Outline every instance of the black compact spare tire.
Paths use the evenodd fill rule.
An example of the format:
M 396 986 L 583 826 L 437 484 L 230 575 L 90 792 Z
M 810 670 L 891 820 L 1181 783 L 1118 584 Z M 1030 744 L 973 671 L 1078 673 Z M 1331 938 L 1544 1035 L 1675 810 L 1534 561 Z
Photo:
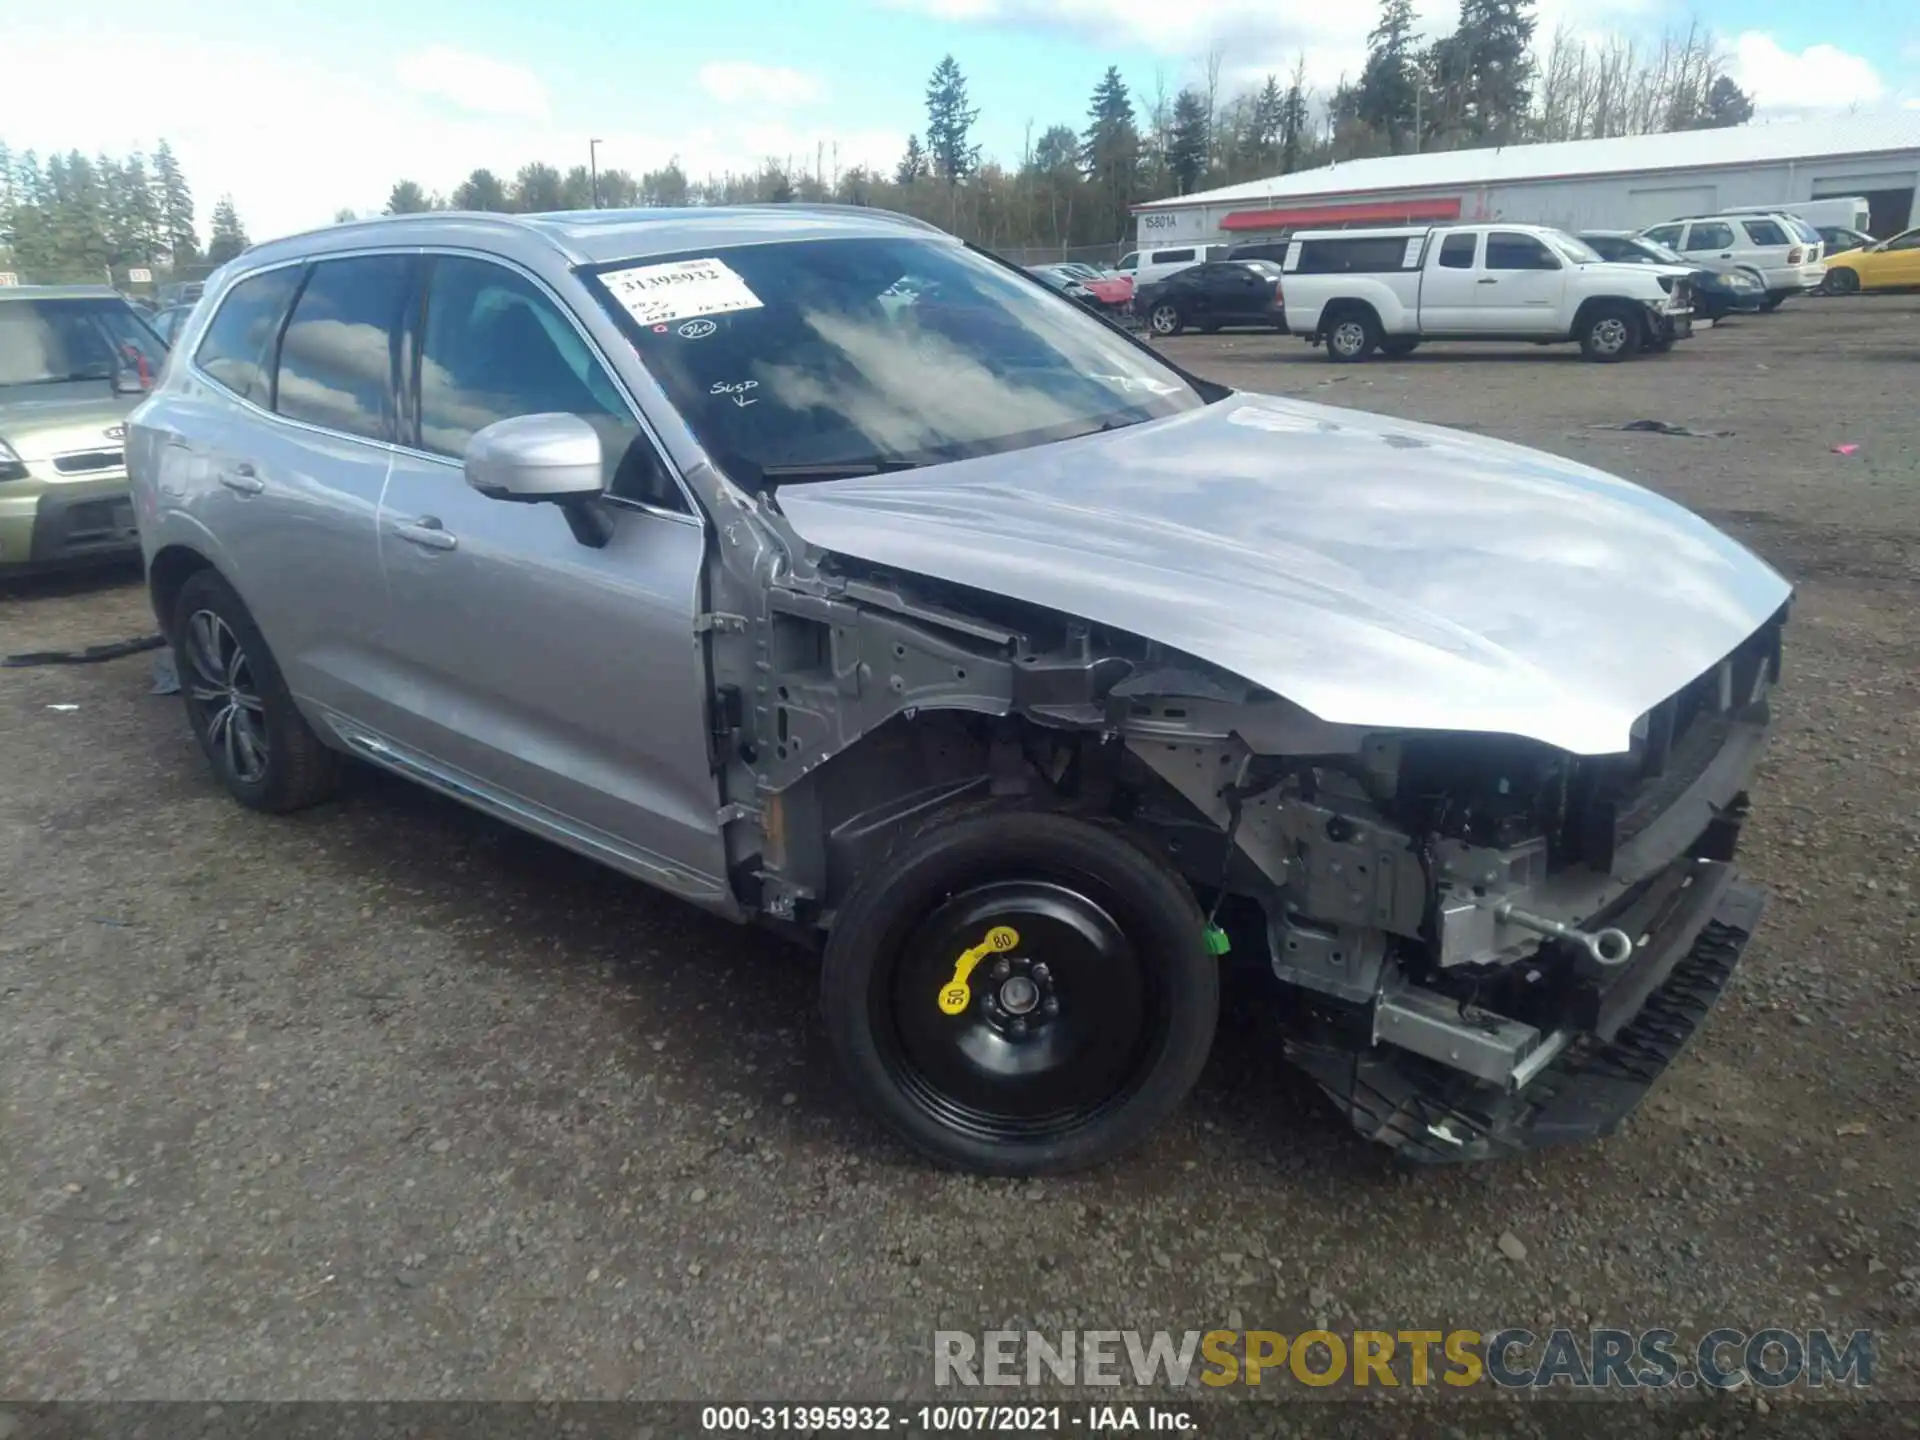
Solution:
M 1171 868 L 1108 825 L 1067 816 L 1014 810 L 974 810 L 910 833 L 859 880 L 834 920 L 823 964 L 822 1000 L 830 1043 L 859 1097 L 893 1132 L 922 1154 L 959 1169 L 1002 1176 L 1056 1173 L 1094 1165 L 1132 1147 L 1182 1103 L 1204 1066 L 1219 1016 L 1219 963 L 1206 944 L 1205 921 L 1185 883 Z

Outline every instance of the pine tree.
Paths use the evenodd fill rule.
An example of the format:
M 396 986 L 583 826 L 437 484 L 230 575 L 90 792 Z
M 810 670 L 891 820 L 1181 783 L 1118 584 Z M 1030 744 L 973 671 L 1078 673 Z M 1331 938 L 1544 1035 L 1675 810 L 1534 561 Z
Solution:
M 239 217 L 231 196 L 223 196 L 215 206 L 212 214 L 207 259 L 214 265 L 224 264 L 244 252 L 250 243 Z
M 153 155 L 155 204 L 159 219 L 160 241 L 168 254 L 172 269 L 178 271 L 198 260 L 199 244 L 194 222 L 194 208 L 191 191 L 166 140 L 162 139 Z
M 1418 74 L 1415 62 L 1414 35 L 1415 18 L 1412 0 L 1382 0 L 1379 23 L 1369 37 L 1369 53 L 1356 93 L 1355 116 L 1386 140 L 1393 153 L 1399 153 L 1416 123 Z
M 1743 125 L 1750 121 L 1754 112 L 1753 98 L 1741 89 L 1731 77 L 1723 75 L 1715 79 L 1707 94 L 1705 112 L 1694 128 L 1723 128 Z
M 684 206 L 689 203 L 690 189 L 688 179 L 677 160 L 673 159 L 660 169 L 643 173 L 639 183 L 639 203 L 649 206 L 668 207 Z
M 1101 240 L 1124 239 L 1138 187 L 1141 143 L 1131 98 L 1117 67 L 1110 66 L 1096 87 L 1090 102 L 1088 129 L 1083 133 L 1082 158 L 1093 191 Z
M 1246 129 L 1243 136 L 1245 159 L 1263 168 L 1270 167 L 1275 163 L 1285 110 L 1286 96 L 1274 74 L 1268 73 L 1259 92 L 1254 95 Z
M 1306 133 L 1310 118 L 1305 79 L 1305 58 L 1302 52 L 1297 58 L 1282 107 L 1280 133 L 1282 174 L 1292 173 L 1299 168 L 1302 149 L 1307 138 Z
M 1533 0 L 1462 0 L 1458 28 L 1431 48 L 1428 64 L 1441 92 L 1443 112 L 1438 128 L 1458 133 L 1470 141 L 1504 144 L 1520 137 L 1530 107 L 1533 61 L 1530 46 L 1536 23 L 1532 13 Z
M 917 134 L 911 134 L 908 140 L 906 149 L 896 168 L 895 183 L 904 186 L 910 186 L 928 174 L 927 158 Z
M 506 188 L 494 173 L 487 168 L 474 169 L 454 192 L 452 202 L 454 209 L 471 211 L 504 212 L 510 209 Z
M 128 157 L 119 171 L 120 190 L 117 216 L 120 227 L 116 240 L 128 263 L 151 267 L 162 247 L 159 214 L 144 157 L 136 153 Z
M 1205 98 L 1190 87 L 1181 91 L 1175 101 L 1167 151 L 1167 166 L 1180 195 L 1192 193 L 1207 172 L 1209 149 L 1209 120 Z
M 970 175 L 978 165 L 980 146 L 969 143 L 971 128 L 979 112 L 967 104 L 968 95 L 964 77 L 952 55 L 948 53 L 937 65 L 930 79 L 926 94 L 927 115 L 926 146 L 933 173 L 951 186 Z

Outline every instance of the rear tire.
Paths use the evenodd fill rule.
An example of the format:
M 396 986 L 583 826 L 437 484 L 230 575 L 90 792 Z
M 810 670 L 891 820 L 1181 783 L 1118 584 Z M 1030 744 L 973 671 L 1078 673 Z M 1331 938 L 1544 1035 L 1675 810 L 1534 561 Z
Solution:
M 1589 360 L 1601 363 L 1614 363 L 1631 358 L 1641 346 L 1644 322 L 1641 315 L 1624 303 L 1608 303 L 1597 306 L 1589 315 L 1580 333 L 1579 341 L 1582 353 Z
M 168 633 L 175 652 L 181 692 L 197 742 L 224 787 L 243 806 L 280 814 L 314 805 L 337 794 L 345 778 L 344 757 L 326 747 L 300 714 L 269 649 L 236 591 L 213 569 L 201 569 L 184 581 L 175 602 Z
M 1358 363 L 1367 359 L 1381 343 L 1382 333 L 1379 324 L 1368 311 L 1349 308 L 1338 313 L 1325 329 L 1325 341 L 1328 357 L 1337 363 Z
M 855 1092 L 871 1112 L 911 1147 L 943 1165 L 1004 1176 L 1056 1173 L 1098 1164 L 1136 1145 L 1182 1103 L 1204 1066 L 1218 1020 L 1219 972 L 1204 940 L 1205 921 L 1184 881 L 1159 859 L 1114 829 L 1053 813 L 988 810 L 938 820 L 905 838 L 854 887 L 834 922 L 821 971 L 826 1035 Z M 984 952 L 963 974 L 961 966 L 978 948 Z M 1004 943 L 984 948 L 1002 930 Z

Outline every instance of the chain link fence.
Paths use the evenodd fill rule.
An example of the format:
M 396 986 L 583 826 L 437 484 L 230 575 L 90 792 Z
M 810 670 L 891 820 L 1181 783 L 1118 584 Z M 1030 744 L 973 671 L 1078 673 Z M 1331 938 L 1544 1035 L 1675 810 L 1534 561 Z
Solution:
M 1132 247 L 1120 245 L 1056 245 L 1052 246 L 998 247 L 994 253 L 1015 264 L 1025 266 L 1067 262 L 1071 261 L 1111 267 Z

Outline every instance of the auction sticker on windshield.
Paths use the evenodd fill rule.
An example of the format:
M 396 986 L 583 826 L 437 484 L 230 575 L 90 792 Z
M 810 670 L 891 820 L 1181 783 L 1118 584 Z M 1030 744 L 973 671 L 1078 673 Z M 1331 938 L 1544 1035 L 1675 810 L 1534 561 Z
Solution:
M 716 257 L 643 265 L 599 274 L 599 279 L 634 319 L 643 325 L 662 325 L 698 317 L 761 308 L 762 302 L 738 274 Z

